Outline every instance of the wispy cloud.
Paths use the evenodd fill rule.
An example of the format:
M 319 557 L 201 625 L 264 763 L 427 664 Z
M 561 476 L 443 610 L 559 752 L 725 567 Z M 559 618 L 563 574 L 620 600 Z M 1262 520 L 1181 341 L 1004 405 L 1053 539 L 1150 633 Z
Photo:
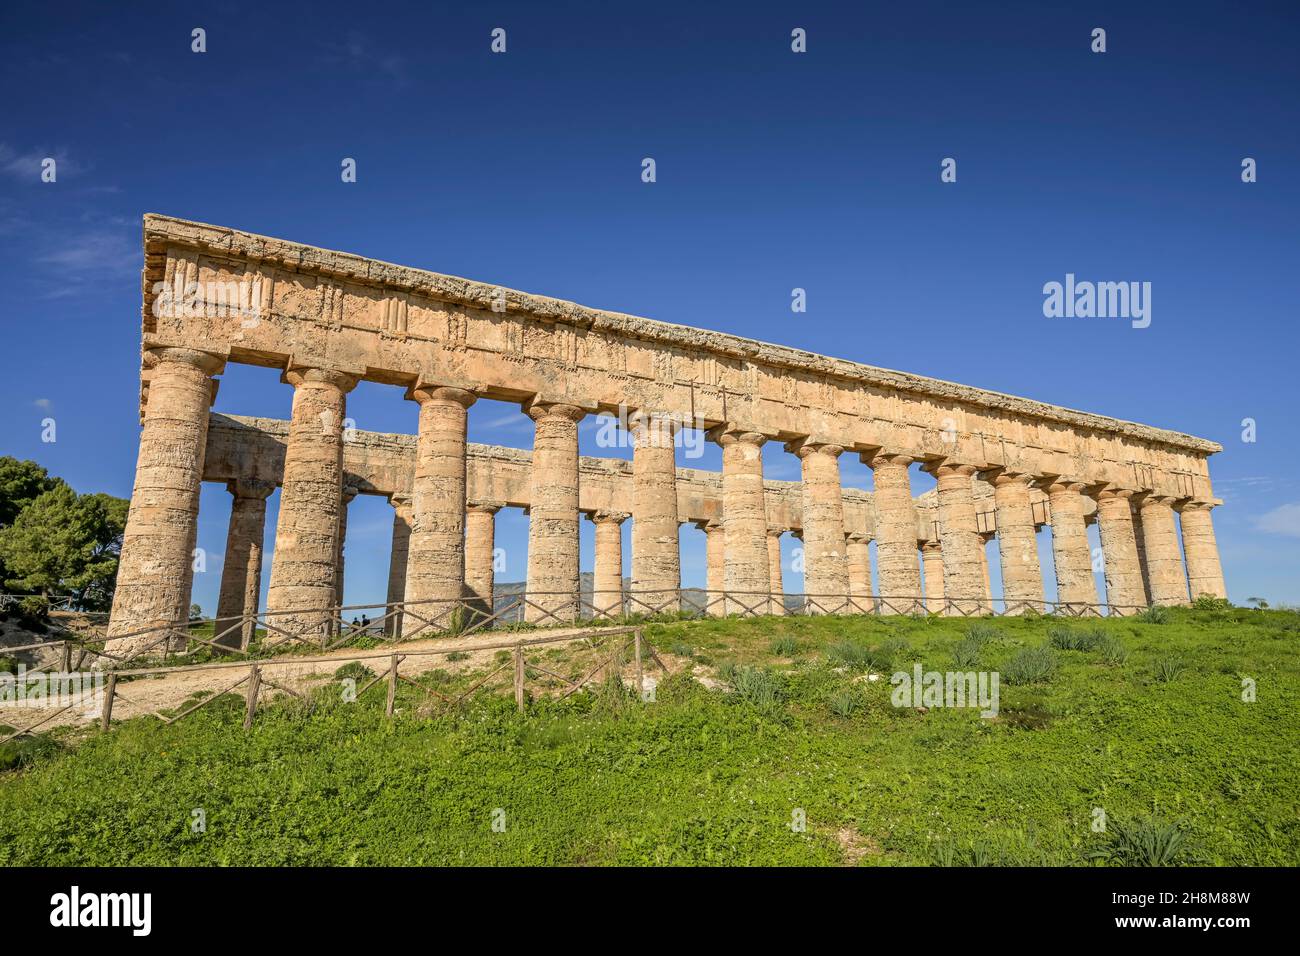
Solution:
M 33 405 L 38 408 L 44 410 L 48 410 L 52 409 L 52 401 L 47 398 L 38 398 L 33 401 Z
M 383 78 L 400 87 L 408 84 L 408 69 L 405 57 L 388 49 L 363 34 L 352 32 L 342 42 L 327 44 L 325 48 L 325 62 L 332 66 Z
M 1300 503 L 1292 503 L 1279 506 L 1263 514 L 1253 517 L 1253 523 L 1256 529 L 1265 533 L 1276 534 L 1292 537 L 1300 537 Z
M 68 158 L 66 149 L 60 148 L 52 150 L 37 148 L 21 152 L 5 143 L 0 143 L 0 171 L 15 178 L 36 183 L 41 182 L 42 164 L 45 159 L 52 158 L 56 161 L 56 170 L 58 179 L 75 175 L 82 171 L 80 164 Z

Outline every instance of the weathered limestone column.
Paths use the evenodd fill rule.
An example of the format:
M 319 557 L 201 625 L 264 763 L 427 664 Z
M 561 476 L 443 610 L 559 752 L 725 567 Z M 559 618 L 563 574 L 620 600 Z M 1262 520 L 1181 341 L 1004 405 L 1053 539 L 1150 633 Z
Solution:
M 971 480 L 977 469 L 969 465 L 953 464 L 938 464 L 930 469 L 937 479 L 937 496 L 943 564 L 945 605 L 948 613 L 959 615 L 986 613 L 991 610 L 985 599 L 986 588 L 982 557 L 983 542 L 979 533 Z
M 1041 612 L 1044 608 L 1044 591 L 1030 491 L 1030 479 L 1022 474 L 1002 472 L 989 478 L 994 490 L 995 514 L 1005 609 L 1007 614 L 1020 614 L 1030 609 Z
M 466 509 L 465 582 L 467 593 L 481 605 L 481 610 L 490 615 L 494 609 L 494 578 L 495 516 L 503 505 L 501 501 L 470 503 Z
M 1141 574 L 1146 606 L 1153 604 L 1151 586 L 1145 546 L 1145 540 L 1142 523 L 1140 506 L 1141 496 L 1136 494 L 1131 504 L 1131 516 L 1135 537 L 1136 548 Z
M 993 606 L 989 565 L 987 557 L 987 542 L 992 539 L 993 535 L 985 535 L 981 534 L 979 552 L 980 557 L 984 590 L 984 597 L 987 603 L 987 607 L 991 610 Z
M 233 497 L 216 614 L 215 643 L 237 649 L 247 649 L 255 633 L 260 592 L 267 497 L 276 489 L 274 483 L 255 479 L 237 479 L 226 484 Z M 248 615 L 242 623 L 237 619 Z
M 781 550 L 780 539 L 785 529 L 777 527 L 768 527 L 767 532 L 767 546 L 770 586 L 773 596 L 769 604 L 768 613 L 775 615 L 785 615 L 783 573 L 781 562 Z
M 578 618 L 579 602 L 578 422 L 585 416 L 581 408 L 567 404 L 534 402 L 526 410 L 536 424 L 532 463 L 527 582 L 526 621 L 556 624 Z
M 1187 502 L 1180 511 L 1181 530 L 1191 595 L 1193 599 L 1203 594 L 1226 599 L 1227 593 L 1211 517 L 1212 504 L 1202 502 Z
M 725 586 L 725 530 L 722 522 L 712 519 L 702 522 L 696 522 L 696 526 L 706 533 L 706 602 L 709 614 L 713 616 L 724 616 L 726 612 L 726 603 L 723 597 Z
M 1188 587 L 1172 505 L 1174 498 L 1149 494 L 1141 502 L 1140 511 L 1147 575 L 1153 605 L 1180 605 L 1189 603 Z
M 855 532 L 846 535 L 846 544 L 849 587 L 853 613 L 870 613 L 874 610 L 870 566 L 870 536 Z
M 927 540 L 921 546 L 921 550 L 924 572 L 925 606 L 928 613 L 942 613 L 944 609 L 944 566 L 942 546 L 940 542 Z
M 767 528 L 761 449 L 766 439 L 761 433 L 720 426 L 709 433 L 722 447 L 723 455 L 722 495 L 725 542 L 725 568 L 724 579 L 727 613 L 753 614 L 759 611 L 770 602 L 759 596 L 771 594 L 767 549 L 765 541 Z
M 1044 490 L 1048 493 L 1051 518 L 1053 557 L 1057 582 L 1057 603 L 1068 611 L 1079 613 L 1098 603 L 1084 515 L 1083 484 L 1056 479 L 1048 481 Z
M 622 535 L 621 525 L 630 515 L 626 512 L 602 511 L 593 512 L 590 517 L 595 526 L 595 559 L 592 601 L 595 617 L 619 617 L 623 612 Z
M 402 612 L 398 606 L 404 601 L 412 518 L 412 501 L 409 495 L 393 494 L 388 497 L 394 508 L 394 515 L 387 596 L 387 616 L 384 627 L 385 634 L 391 636 L 401 633 Z
M 1130 615 L 1136 613 L 1147 605 L 1142 572 L 1138 555 L 1132 511 L 1132 491 L 1117 489 L 1107 489 L 1097 492 L 1097 518 L 1103 554 L 1107 603 L 1110 615 Z
M 146 360 L 152 367 L 140 439 L 136 473 L 122 546 L 106 647 L 111 655 L 129 653 L 154 643 L 161 650 L 160 633 L 138 633 L 188 622 L 193 555 L 196 542 L 198 504 L 215 375 L 225 366 L 223 357 L 185 348 L 148 349 Z
M 348 515 L 348 508 L 359 492 L 357 486 L 345 484 L 342 491 L 339 515 L 339 521 L 334 604 L 341 609 L 344 603 L 344 585 L 345 543 Z
M 464 596 L 465 551 L 466 453 L 467 409 L 475 402 L 475 395 L 461 388 L 431 385 L 411 389 L 407 397 L 419 402 L 419 421 L 412 495 L 413 511 L 404 601 L 403 636 L 409 636 L 429 627 L 448 624 L 458 601 Z
M 912 462 L 912 458 L 882 452 L 872 455 L 864 453 L 861 461 L 873 469 L 877 567 L 882 613 L 910 613 L 921 608 L 921 578 L 917 552 L 917 519 L 911 491 L 908 467 Z
M 636 412 L 630 417 L 629 426 L 633 439 L 633 501 L 631 542 L 632 554 L 630 589 L 634 599 L 632 610 L 638 612 L 674 611 L 680 609 L 680 553 L 678 531 L 679 526 L 674 441 L 677 425 L 666 417 Z
M 849 589 L 840 469 L 838 459 L 843 450 L 842 446 L 801 440 L 785 446 L 797 454 L 802 463 L 802 514 L 805 555 L 805 591 L 809 596 L 810 613 L 843 613 L 847 608 Z
M 345 396 L 358 382 L 355 376 L 324 368 L 291 368 L 282 379 L 295 387 L 286 449 L 271 579 L 268 591 L 266 623 L 272 639 L 285 639 L 286 632 L 314 639 L 323 636 L 332 618 L 329 610 L 334 600 L 339 516 L 342 500 L 342 451 Z

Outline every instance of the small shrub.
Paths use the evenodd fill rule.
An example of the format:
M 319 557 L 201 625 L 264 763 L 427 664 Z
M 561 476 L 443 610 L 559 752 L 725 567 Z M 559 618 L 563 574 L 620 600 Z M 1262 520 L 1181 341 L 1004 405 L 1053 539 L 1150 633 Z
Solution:
M 1158 660 L 1155 665 L 1155 678 L 1162 683 L 1169 683 L 1175 681 L 1183 672 L 1186 668 L 1186 664 L 1181 660 L 1175 657 L 1166 657 Z
M 1010 684 L 1030 684 L 1050 681 L 1054 677 L 1059 661 L 1055 650 L 1048 646 L 1021 649 L 1001 670 L 1001 678 Z
M 774 656 L 785 657 L 793 657 L 798 651 L 798 641 L 792 636 L 781 636 L 773 639 L 770 645 L 770 651 Z
M 1196 597 L 1191 606 L 1197 610 L 1209 611 L 1228 610 L 1232 607 L 1231 603 L 1225 598 L 1220 598 L 1207 593 L 1202 593 Z
M 334 673 L 334 678 L 339 680 L 346 679 L 363 680 L 368 679 L 374 676 L 374 671 L 359 661 L 351 661 L 338 668 Z
M 42 734 L 21 735 L 0 745 L 0 771 L 24 768 L 59 752 L 62 748 L 56 741 Z
M 829 646 L 826 651 L 828 660 L 846 668 L 865 671 L 872 670 L 883 672 L 888 663 L 882 655 L 863 644 L 849 640 L 842 640 Z
M 729 668 L 730 680 L 737 697 L 759 708 L 769 708 L 777 704 L 782 696 L 779 681 L 773 673 L 765 669 L 745 666 L 734 666 Z
M 954 665 L 960 670 L 973 670 L 978 668 L 980 664 L 980 643 L 968 636 L 961 641 L 954 647 L 953 656 Z
M 966 634 L 966 640 L 974 643 L 977 647 L 990 641 L 999 639 L 1003 636 L 1000 628 L 990 623 L 984 622 L 974 622 L 967 627 Z
M 834 715 L 841 718 L 850 718 L 862 705 L 862 699 L 860 694 L 852 689 L 845 689 L 834 694 L 828 701 L 829 708 Z
M 1190 865 L 1202 862 L 1201 850 L 1183 825 L 1148 817 L 1133 821 L 1110 820 L 1101 845 L 1088 853 L 1087 857 L 1112 865 L 1130 867 L 1160 867 Z
M 1048 629 L 1049 643 L 1055 648 L 1062 650 L 1088 651 L 1098 648 L 1107 638 L 1107 632 L 1099 628 L 1077 628 L 1065 626 L 1054 626 Z
M 450 662 L 456 662 L 466 660 L 471 656 L 468 651 L 452 651 L 447 656 L 447 660 Z
M 1127 660 L 1129 652 L 1122 640 L 1115 636 L 1107 634 L 1097 648 L 1104 664 L 1114 666 L 1123 665 Z
M 1153 605 L 1136 615 L 1135 619 L 1143 623 L 1154 624 L 1165 624 L 1169 619 L 1169 612 L 1164 606 L 1158 605 Z
M 0 673 L 12 673 L 16 674 L 19 663 L 15 658 L 4 656 L 0 656 Z
M 669 646 L 669 652 L 677 656 L 690 658 L 695 656 L 695 648 L 689 644 L 678 642 Z

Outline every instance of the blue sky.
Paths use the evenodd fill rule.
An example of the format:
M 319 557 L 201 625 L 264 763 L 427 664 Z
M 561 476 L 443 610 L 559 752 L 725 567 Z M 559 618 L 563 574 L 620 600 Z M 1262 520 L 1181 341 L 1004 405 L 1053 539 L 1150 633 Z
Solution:
M 0 382 L 0 453 L 34 458 L 81 490 L 130 494 L 136 448 L 141 214 L 152 211 L 211 222 L 694 326 L 716 329 L 1193 433 L 1224 444 L 1210 471 L 1225 506 L 1214 513 L 1231 597 L 1300 602 L 1300 430 L 1296 418 L 1295 278 L 1300 260 L 1298 15 L 1293 4 L 1002 4 L 994 11 L 965 5 L 488 3 L 469 5 L 199 3 L 180 6 L 6 3 L 0 19 L 0 310 L 6 359 Z M 1042 285 L 1065 277 L 1152 283 L 1152 323 L 1043 317 Z M 384 500 L 360 498 L 350 511 L 347 600 L 383 599 L 391 510 Z M 287 417 L 291 390 L 270 370 L 233 366 L 224 374 L 217 411 Z M 205 486 L 199 542 L 214 558 L 196 579 L 195 600 L 213 610 L 230 499 L 223 488 Z M 363 383 L 349 399 L 359 428 L 414 432 L 417 410 L 395 389 Z M 512 407 L 482 401 L 471 410 L 471 440 L 529 447 L 531 424 Z M 526 518 L 506 511 L 498 524 L 510 580 L 523 577 Z M 684 531 L 684 583 L 703 583 L 703 535 Z M 764 453 L 769 477 L 797 478 L 797 460 L 772 445 Z M 870 488 L 869 470 L 844 458 L 844 483 Z M 40 182 L 41 158 L 58 160 L 57 183 Z M 791 314 L 793 287 L 807 289 L 808 313 Z M 957 159 L 957 183 L 940 183 L 942 158 Z M 507 53 L 489 52 L 492 28 L 507 30 Z M 807 30 L 808 53 L 790 52 L 792 28 Z M 1241 183 L 1242 158 L 1258 161 L 1258 183 Z M 358 182 L 340 182 L 342 158 L 357 159 Z M 1090 52 L 1092 28 L 1107 29 L 1107 53 Z M 642 158 L 656 159 L 657 183 L 640 181 Z M 190 52 L 193 28 L 206 29 L 207 53 Z M 54 418 L 58 440 L 42 443 L 42 419 Z M 1257 441 L 1242 441 L 1243 418 L 1256 420 Z M 591 527 L 584 527 L 584 569 L 591 564 Z M 714 448 L 696 465 L 721 467 Z M 582 450 L 597 452 L 588 421 Z

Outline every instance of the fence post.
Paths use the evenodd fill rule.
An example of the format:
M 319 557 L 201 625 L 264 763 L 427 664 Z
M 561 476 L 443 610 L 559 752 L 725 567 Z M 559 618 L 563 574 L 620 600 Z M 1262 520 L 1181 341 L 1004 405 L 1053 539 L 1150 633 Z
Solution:
M 70 640 L 64 640 L 63 645 L 61 669 L 65 675 L 69 673 L 71 669 L 71 652 L 72 644 Z
M 257 699 L 260 688 L 260 669 L 255 663 L 250 666 L 249 684 L 246 699 L 246 711 L 243 726 L 246 731 L 251 728 L 257 704 Z
M 391 663 L 388 675 L 388 682 L 386 706 L 386 716 L 391 717 L 394 712 L 395 697 L 397 684 L 398 668 L 398 656 L 395 652 L 391 657 Z
M 639 627 L 634 634 L 635 673 L 638 696 L 644 700 L 643 673 L 642 646 L 642 631 Z
M 109 729 L 117 679 L 116 672 L 110 672 L 107 679 L 106 697 L 101 716 L 101 730 L 106 731 Z
M 520 713 L 524 713 L 525 707 L 524 684 L 525 673 L 523 653 L 523 644 L 521 640 L 514 649 L 514 689 L 517 708 Z

